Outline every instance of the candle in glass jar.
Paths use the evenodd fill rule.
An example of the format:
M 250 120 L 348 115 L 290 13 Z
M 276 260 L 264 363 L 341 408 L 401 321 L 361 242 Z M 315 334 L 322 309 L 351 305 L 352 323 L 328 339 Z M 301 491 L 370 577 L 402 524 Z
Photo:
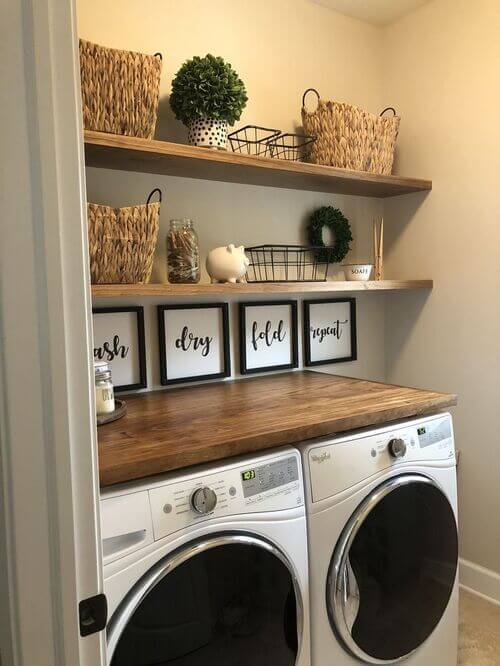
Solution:
M 94 364 L 95 374 L 95 389 L 96 411 L 97 415 L 107 414 L 112 413 L 115 409 L 115 405 L 114 392 L 110 369 L 108 363 L 104 362 L 98 362 Z

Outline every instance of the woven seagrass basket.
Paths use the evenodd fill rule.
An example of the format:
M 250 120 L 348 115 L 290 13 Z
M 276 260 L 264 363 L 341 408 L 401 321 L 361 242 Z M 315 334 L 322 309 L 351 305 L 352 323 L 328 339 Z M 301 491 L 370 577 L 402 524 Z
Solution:
M 311 88 L 305 91 L 302 100 L 302 119 L 305 133 L 316 137 L 316 141 L 311 145 L 307 160 L 313 163 L 387 175 L 392 173 L 394 154 L 400 123 L 400 119 L 392 107 L 388 107 L 378 116 L 350 104 L 322 100 L 315 89 Z M 305 107 L 305 100 L 308 92 L 315 92 L 319 101 L 315 111 L 308 111 Z M 385 116 L 386 111 L 392 111 L 394 116 Z
M 92 284 L 147 283 L 151 276 L 159 226 L 159 218 L 161 199 L 161 191 L 157 188 L 150 193 L 146 204 L 119 208 L 89 203 L 87 207 L 91 280 Z M 159 201 L 151 203 L 151 198 L 155 193 L 159 193 Z
M 149 55 L 103 47 L 84 40 L 80 40 L 80 65 L 84 129 L 151 139 L 154 134 L 157 117 L 159 89 L 162 61 L 161 54 Z

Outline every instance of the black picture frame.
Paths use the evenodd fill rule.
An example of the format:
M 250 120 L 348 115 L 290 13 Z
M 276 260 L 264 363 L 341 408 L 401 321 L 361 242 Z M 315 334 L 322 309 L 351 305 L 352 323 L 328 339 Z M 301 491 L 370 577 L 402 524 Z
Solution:
M 329 364 L 354 361 L 357 360 L 357 333 L 356 310 L 356 298 L 338 298 L 336 299 L 316 299 L 303 301 L 303 323 L 304 345 L 304 363 L 306 367 L 310 367 Z M 351 324 L 350 331 L 351 354 L 349 356 L 330 359 L 311 361 L 311 338 L 310 334 L 311 318 L 311 306 L 328 303 L 350 303 L 350 320 Z
M 198 382 L 225 378 L 231 376 L 229 316 L 228 303 L 183 303 L 185 304 L 163 305 L 157 305 L 159 344 L 160 370 L 161 385 L 166 386 L 180 384 L 190 382 Z M 166 346 L 165 344 L 167 332 L 165 325 L 165 318 L 164 314 L 166 311 L 179 310 L 212 309 L 221 309 L 222 325 L 222 333 L 223 339 L 222 343 L 223 355 L 223 370 L 218 373 L 180 377 L 169 379 L 168 374 Z
M 130 391 L 140 389 L 147 388 L 147 377 L 146 354 L 145 338 L 144 309 L 142 306 L 120 306 L 116 307 L 97 307 L 92 309 L 92 314 L 129 313 L 135 313 L 137 318 L 137 329 L 139 378 L 139 382 L 123 385 L 114 385 L 114 391 L 119 392 Z
M 258 301 L 240 302 L 238 314 L 239 322 L 239 340 L 240 362 L 240 373 L 243 375 L 265 372 L 269 372 L 288 369 L 294 369 L 298 367 L 298 309 L 296 300 L 289 300 L 271 301 L 268 300 L 264 301 Z M 247 365 L 246 340 L 246 312 L 249 307 L 289 306 L 291 319 L 290 323 L 291 339 L 291 362 L 286 364 L 248 368 Z

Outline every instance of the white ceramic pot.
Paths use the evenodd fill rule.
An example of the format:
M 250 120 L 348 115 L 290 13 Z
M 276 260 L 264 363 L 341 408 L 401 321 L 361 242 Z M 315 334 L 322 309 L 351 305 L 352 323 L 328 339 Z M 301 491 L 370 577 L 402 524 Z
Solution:
M 354 264 L 350 265 L 343 265 L 344 274 L 346 280 L 351 281 L 365 281 L 369 280 L 373 269 L 373 265 L 369 264 Z
M 188 130 L 188 141 L 190 145 L 220 149 L 225 151 L 227 144 L 227 121 L 221 120 L 207 119 L 203 118 L 192 121 L 189 125 Z

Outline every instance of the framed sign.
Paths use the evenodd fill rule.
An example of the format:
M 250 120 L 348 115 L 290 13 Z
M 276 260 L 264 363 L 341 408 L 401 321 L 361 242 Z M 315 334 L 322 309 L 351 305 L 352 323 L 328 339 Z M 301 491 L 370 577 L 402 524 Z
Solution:
M 357 360 L 356 311 L 356 301 L 352 298 L 346 299 L 314 300 L 304 300 L 304 330 L 305 366 L 311 366 Z
M 138 389 L 147 387 L 146 361 L 144 327 L 144 316 L 142 307 L 109 307 L 111 308 L 93 308 L 94 361 L 108 361 L 110 368 L 115 391 L 122 391 Z
M 230 373 L 230 359 L 228 307 L 225 303 L 207 304 L 158 305 L 161 384 L 165 385 L 228 377 Z
M 298 363 L 297 322 L 297 301 L 281 301 L 251 302 L 239 304 L 240 360 L 240 373 L 245 374 L 283 369 L 297 368 Z

